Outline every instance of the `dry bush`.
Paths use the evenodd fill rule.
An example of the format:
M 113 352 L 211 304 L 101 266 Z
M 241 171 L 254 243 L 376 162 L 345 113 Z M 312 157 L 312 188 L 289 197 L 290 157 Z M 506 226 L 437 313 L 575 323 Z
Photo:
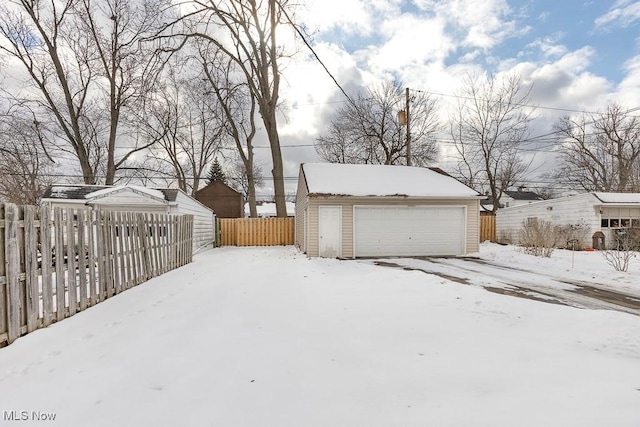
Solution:
M 639 248 L 640 236 L 640 230 L 632 228 L 630 229 L 624 229 L 615 236 L 613 248 L 603 251 L 603 256 L 607 262 L 617 271 L 627 272 L 630 260 L 636 256 Z
M 556 228 L 558 236 L 558 243 L 562 248 L 580 250 L 584 249 L 583 244 L 584 240 L 588 233 L 588 226 L 584 223 L 577 223 L 575 224 L 565 224 Z M 574 248 L 569 242 L 574 240 L 577 241 Z
M 557 247 L 559 236 L 558 227 L 551 222 L 537 219 L 538 218 L 530 218 L 523 222 L 522 227 L 519 232 L 519 241 L 525 253 L 537 256 L 550 257 L 553 251 Z
M 498 233 L 497 240 L 499 243 L 508 244 L 513 244 L 513 233 L 512 229 L 508 229 L 510 230 L 502 230 Z

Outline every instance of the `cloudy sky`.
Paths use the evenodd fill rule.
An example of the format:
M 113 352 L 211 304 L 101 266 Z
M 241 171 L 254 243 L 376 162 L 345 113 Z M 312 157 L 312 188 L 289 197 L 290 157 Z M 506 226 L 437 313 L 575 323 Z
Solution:
M 411 89 L 426 91 L 437 97 L 444 115 L 464 76 L 470 72 L 517 73 L 525 84 L 532 84 L 532 102 L 539 106 L 532 136 L 548 133 L 554 121 L 568 111 L 598 111 L 611 101 L 617 101 L 632 109 L 640 105 L 640 1 L 570 0 L 307 0 L 297 11 L 297 20 L 305 25 L 315 50 L 337 80 L 350 93 L 362 85 L 387 79 L 398 79 Z M 317 161 L 312 141 L 323 131 L 330 116 L 345 100 L 332 80 L 300 44 L 298 55 L 282 69 L 285 86 L 282 93 L 286 116 L 280 123 L 289 192 L 295 192 L 295 179 L 299 163 Z M 548 160 L 552 146 L 531 148 L 530 156 L 535 156 L 531 182 L 553 162 Z M 437 165 L 449 170 L 454 159 L 445 148 Z M 270 171 L 267 149 L 263 153 L 265 171 Z

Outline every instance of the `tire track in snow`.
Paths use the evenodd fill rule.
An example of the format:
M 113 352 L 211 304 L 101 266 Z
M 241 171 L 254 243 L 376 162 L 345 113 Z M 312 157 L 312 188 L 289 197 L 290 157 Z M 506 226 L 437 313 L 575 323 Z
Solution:
M 560 304 L 578 308 L 614 310 L 640 316 L 640 298 L 635 296 L 603 288 L 588 282 L 561 279 L 542 273 L 499 265 L 476 258 L 441 258 L 417 257 L 379 260 L 367 260 L 375 264 L 386 267 L 401 268 L 435 275 L 457 283 L 480 286 L 489 291 L 548 303 Z

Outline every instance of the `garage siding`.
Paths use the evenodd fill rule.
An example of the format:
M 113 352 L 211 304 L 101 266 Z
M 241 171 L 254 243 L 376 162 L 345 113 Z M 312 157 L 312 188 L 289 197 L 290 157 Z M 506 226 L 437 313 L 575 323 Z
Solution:
M 305 239 L 306 239 L 304 227 L 304 212 L 308 205 L 308 192 L 303 172 L 301 167 L 299 174 L 297 191 L 296 195 L 295 212 L 295 243 L 298 248 L 303 251 L 305 250 Z
M 391 200 L 387 199 L 360 198 L 350 197 L 346 200 L 338 197 L 322 197 L 305 198 L 308 202 L 308 250 L 307 254 L 312 257 L 318 256 L 318 206 L 342 206 L 342 258 L 354 258 L 353 242 L 354 230 L 353 224 L 354 214 L 354 206 L 415 206 L 419 205 L 434 206 L 466 206 L 467 217 L 466 240 L 466 254 L 479 253 L 479 199 L 413 199 L 409 200 L 405 198 Z

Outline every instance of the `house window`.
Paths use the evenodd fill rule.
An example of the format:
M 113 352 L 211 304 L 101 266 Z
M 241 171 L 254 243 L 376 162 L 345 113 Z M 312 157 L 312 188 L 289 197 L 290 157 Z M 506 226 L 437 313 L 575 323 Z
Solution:
M 601 209 L 601 228 L 640 228 L 640 209 L 636 208 L 617 208 L 607 207 Z

